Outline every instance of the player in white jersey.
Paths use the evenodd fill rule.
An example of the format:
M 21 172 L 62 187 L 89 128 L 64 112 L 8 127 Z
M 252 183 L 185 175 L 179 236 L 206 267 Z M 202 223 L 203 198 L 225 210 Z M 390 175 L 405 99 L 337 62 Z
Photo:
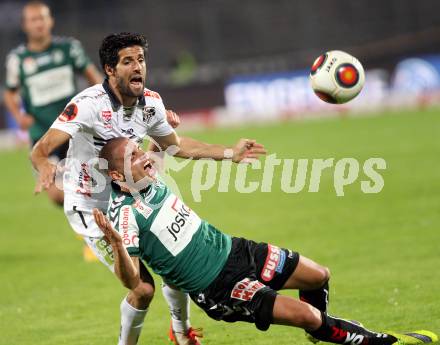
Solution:
M 113 252 L 93 219 L 92 209 L 97 208 L 106 211 L 110 190 L 109 183 L 98 164 L 98 154 L 107 140 L 116 137 L 128 137 L 140 143 L 148 134 L 162 150 L 174 145 L 178 148 L 177 156 L 185 158 L 211 158 L 219 160 L 225 158 L 225 151 L 232 152 L 232 161 L 238 162 L 244 159 L 257 157 L 265 152 L 264 147 L 253 140 L 242 139 L 234 146 L 229 149 L 223 145 L 207 144 L 189 138 L 179 137 L 166 120 L 165 108 L 159 94 L 144 88 L 146 77 L 146 68 L 145 57 L 147 46 L 145 38 L 141 35 L 126 33 L 109 35 L 103 40 L 99 53 L 102 67 L 106 75 L 106 79 L 102 85 L 96 85 L 75 96 L 49 130 L 34 147 L 31 157 L 34 166 L 40 173 L 36 188 L 37 193 L 53 185 L 57 167 L 50 163 L 48 156 L 53 149 L 69 141 L 69 147 L 64 176 L 65 200 L 65 213 L 73 229 L 82 236 L 104 264 L 114 271 Z M 140 265 L 142 279 L 138 286 L 130 291 L 121 304 L 121 329 L 119 345 L 133 345 L 137 343 L 146 313 L 154 293 L 154 281 L 144 266 Z M 193 345 L 200 344 L 191 328 L 189 320 L 189 299 L 187 295 L 164 285 L 162 290 L 170 307 L 172 318 L 172 327 L 175 344 Z

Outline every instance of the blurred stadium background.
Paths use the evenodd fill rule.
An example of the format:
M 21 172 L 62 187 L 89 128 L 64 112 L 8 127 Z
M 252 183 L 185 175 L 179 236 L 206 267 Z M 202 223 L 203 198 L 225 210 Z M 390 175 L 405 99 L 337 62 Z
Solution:
M 176 0 L 139 2 L 67 0 L 48 2 L 56 19 L 55 34 L 77 37 L 83 44 L 90 57 L 98 64 L 97 48 L 105 34 L 124 30 L 142 32 L 147 36 L 151 48 L 149 54 L 149 86 L 160 91 L 168 106 L 187 116 L 187 124 L 197 125 L 291 116 L 303 117 L 305 113 L 325 112 L 336 108 L 325 106 L 312 95 L 306 77 L 307 71 L 316 57 L 328 50 L 338 49 L 345 50 L 358 57 L 369 73 L 365 90 L 359 99 L 347 107 L 369 111 L 393 103 L 414 101 L 413 95 L 425 103 L 428 93 L 436 92 L 440 83 L 440 59 L 438 55 L 440 42 L 440 2 L 433 0 L 426 0 L 419 3 L 407 0 L 384 1 L 322 1 L 295 2 L 283 0 L 269 1 L 182 1 Z M 10 49 L 25 39 L 20 29 L 20 15 L 23 2 L 3 0 L 0 4 L 0 28 L 2 32 L 0 47 L 0 64 L 4 66 L 5 56 Z M 0 127 L 5 128 L 12 125 L 2 109 Z M 400 97 L 390 97 L 397 92 Z
M 279 189 L 280 172 L 276 170 L 272 193 L 239 194 L 232 186 L 228 193 L 218 193 L 215 188 L 203 193 L 203 203 L 195 203 L 188 187 L 180 188 L 189 204 L 214 224 L 232 234 L 265 241 L 296 249 L 330 267 L 333 273 L 331 312 L 361 320 L 370 328 L 408 330 L 425 328 L 440 332 L 438 229 L 440 225 L 440 168 L 439 157 L 440 107 L 440 2 L 436 0 L 412 1 L 406 0 L 371 1 L 334 0 L 290 1 L 286 0 L 160 1 L 54 0 L 48 2 L 56 21 L 54 34 L 74 36 L 82 42 L 89 56 L 98 64 L 97 49 L 102 38 L 110 32 L 133 31 L 144 33 L 150 42 L 148 87 L 160 93 L 167 107 L 175 110 L 182 116 L 182 128 L 195 137 L 211 142 L 231 143 L 240 137 L 255 137 L 280 158 L 330 158 L 353 157 L 361 161 L 371 157 L 383 157 L 388 163 L 384 172 L 385 186 L 380 194 L 366 195 L 361 193 L 358 180 L 348 188 L 343 199 L 334 195 L 332 171 L 324 172 L 319 193 L 286 194 Z M 114 344 L 118 331 L 119 303 L 124 290 L 103 266 L 84 263 L 81 258 L 81 247 L 62 214 L 44 196 L 34 197 L 32 192 L 34 181 L 27 157 L 28 149 L 5 110 L 0 105 L 0 161 L 2 182 L 0 209 L 0 344 Z M 312 95 L 306 74 L 314 59 L 323 52 L 334 49 L 344 50 L 359 58 L 367 72 L 365 88 L 356 100 L 343 106 L 328 106 Z M 274 326 L 268 333 L 258 333 L 251 325 L 230 325 L 209 320 L 193 307 L 193 324 L 205 327 L 207 344 L 307 344 L 302 332 Z M 3 67 L 7 52 L 25 39 L 20 29 L 20 12 L 24 2 L 1 0 L 0 5 L 0 63 Z M 164 344 L 169 317 L 159 290 L 148 316 L 140 344 Z M 191 166 L 174 176 L 181 185 L 188 186 L 191 178 Z M 261 172 L 253 171 L 249 179 L 261 180 Z M 0 75 L 4 86 L 4 69 Z

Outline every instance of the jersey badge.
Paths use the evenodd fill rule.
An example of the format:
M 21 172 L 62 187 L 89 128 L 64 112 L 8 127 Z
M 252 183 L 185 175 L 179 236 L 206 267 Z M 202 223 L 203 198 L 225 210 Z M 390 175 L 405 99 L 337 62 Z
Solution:
M 155 107 L 145 106 L 143 109 L 143 120 L 147 125 L 153 116 L 154 117 L 156 112 L 155 109 Z
M 26 75 L 29 75 L 34 73 L 37 71 L 38 67 L 37 63 L 34 58 L 30 57 L 26 57 L 23 61 L 23 69 Z
M 112 111 L 108 110 L 103 110 L 101 113 L 101 117 L 104 123 L 104 127 L 106 128 L 110 128 L 111 130 L 112 126 L 111 122 L 112 116 Z
M 63 62 L 64 58 L 64 54 L 62 50 L 57 49 L 52 52 L 52 60 L 54 64 L 61 64 Z
M 78 110 L 78 109 L 75 103 L 69 103 L 71 104 L 67 105 L 63 112 L 59 115 L 58 119 L 63 122 L 70 121 L 71 121 L 77 116 Z
M 136 210 L 145 218 L 148 218 L 152 213 L 153 211 L 154 210 L 145 204 L 140 200 L 136 200 L 134 204 L 133 205 Z

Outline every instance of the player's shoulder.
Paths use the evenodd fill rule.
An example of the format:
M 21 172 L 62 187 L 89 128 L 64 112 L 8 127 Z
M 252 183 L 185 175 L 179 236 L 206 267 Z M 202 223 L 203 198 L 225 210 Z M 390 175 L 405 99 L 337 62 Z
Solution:
M 107 212 L 107 216 L 114 226 L 118 226 L 120 218 L 128 217 L 129 214 L 133 216 L 133 198 L 123 193 L 117 193 L 113 190 L 110 200 Z
M 9 57 L 20 57 L 26 54 L 27 50 L 26 45 L 22 43 L 22 44 L 19 45 L 10 50 L 7 55 Z
M 159 100 L 161 101 L 162 99 L 159 93 L 155 91 L 145 88 L 144 91 L 144 95 L 145 99 L 153 99 Z
M 73 37 L 69 36 L 53 36 L 52 39 L 52 45 L 57 46 L 70 46 L 75 45 L 80 43 L 79 40 Z
M 90 102 L 94 102 L 99 103 L 103 98 L 107 96 L 107 94 L 102 85 L 103 84 L 96 84 L 92 86 L 85 89 L 72 98 L 72 102 L 76 102 L 77 103 L 86 100 Z

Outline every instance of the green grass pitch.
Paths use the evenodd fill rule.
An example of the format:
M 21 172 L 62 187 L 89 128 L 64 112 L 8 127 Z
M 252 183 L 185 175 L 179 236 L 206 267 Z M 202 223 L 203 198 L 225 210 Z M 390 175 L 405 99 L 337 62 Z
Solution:
M 192 199 L 189 184 L 191 173 L 190 166 L 174 175 L 188 204 L 202 216 L 225 232 L 294 249 L 332 269 L 330 311 L 334 315 L 360 320 L 371 329 L 415 330 L 424 329 L 440 332 L 440 256 L 439 252 L 440 232 L 440 113 L 438 109 L 388 114 L 373 117 L 328 119 L 193 133 L 194 137 L 210 142 L 233 143 L 239 137 L 256 138 L 280 158 L 333 158 L 353 157 L 362 162 L 371 157 L 383 157 L 387 163 L 387 169 L 381 172 L 385 182 L 384 189 L 378 194 L 363 194 L 360 189 L 360 179 L 345 189 L 345 197 L 337 197 L 333 188 L 333 168 L 323 171 L 319 193 L 302 192 L 295 194 L 286 194 L 279 188 L 280 170 L 276 169 L 271 193 L 238 194 L 231 183 L 229 193 L 219 193 L 216 188 L 202 193 L 203 203 L 197 203 Z M 0 345 L 7 345 L 71 345 L 116 344 L 119 328 L 119 304 L 126 291 L 103 265 L 82 262 L 82 243 L 76 239 L 62 212 L 50 204 L 45 196 L 32 196 L 34 182 L 26 150 L 0 153 L 1 179 L 0 220 Z M 211 320 L 192 305 L 192 324 L 204 328 L 206 344 L 262 344 L 307 344 L 302 330 L 274 325 L 267 333 L 257 331 L 253 325 L 224 323 Z M 166 344 L 169 316 L 159 287 L 146 320 L 139 344 Z M 250 180 L 261 181 L 261 172 L 255 171 L 248 175 Z

